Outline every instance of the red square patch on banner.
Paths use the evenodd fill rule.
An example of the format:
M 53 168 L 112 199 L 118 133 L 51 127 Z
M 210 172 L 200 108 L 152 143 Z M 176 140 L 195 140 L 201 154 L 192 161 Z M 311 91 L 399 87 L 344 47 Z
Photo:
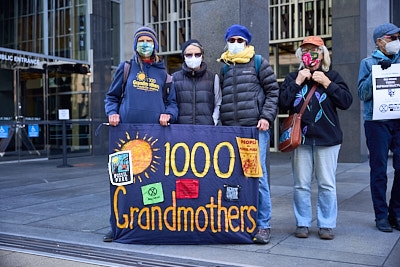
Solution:
M 176 197 L 177 199 L 181 199 L 198 198 L 199 190 L 199 181 L 196 179 L 179 179 L 177 180 L 176 181 Z

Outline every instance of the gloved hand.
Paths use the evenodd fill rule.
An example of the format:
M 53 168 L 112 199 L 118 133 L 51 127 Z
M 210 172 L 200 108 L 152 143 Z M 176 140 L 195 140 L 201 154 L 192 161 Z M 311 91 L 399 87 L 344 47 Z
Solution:
M 391 65 L 391 61 L 389 60 L 382 60 L 377 63 L 382 66 L 380 67 L 384 70 L 390 67 Z

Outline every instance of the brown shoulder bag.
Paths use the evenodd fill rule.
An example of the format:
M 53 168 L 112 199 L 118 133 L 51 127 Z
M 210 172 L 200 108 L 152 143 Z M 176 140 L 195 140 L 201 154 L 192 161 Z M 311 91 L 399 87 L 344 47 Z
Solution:
M 302 138 L 301 125 L 301 119 L 306 107 L 308 104 L 318 85 L 319 84 L 315 84 L 312 88 L 303 104 L 301 109 L 299 113 L 295 113 L 291 115 L 285 119 L 281 126 L 281 132 L 279 142 L 279 147 L 278 147 L 281 152 L 288 152 L 292 151 L 298 147 L 301 143 Z

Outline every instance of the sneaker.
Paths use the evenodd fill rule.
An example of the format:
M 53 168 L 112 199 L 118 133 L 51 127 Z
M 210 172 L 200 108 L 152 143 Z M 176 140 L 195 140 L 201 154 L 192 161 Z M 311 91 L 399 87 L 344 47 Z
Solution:
M 320 228 L 318 233 L 320 238 L 321 239 L 330 240 L 334 239 L 334 235 L 333 230 L 332 228 Z
M 258 229 L 253 239 L 254 244 L 255 243 L 262 244 L 268 244 L 270 241 L 271 236 L 270 232 L 270 228 L 266 228 L 264 229 Z
M 391 217 L 389 216 L 388 220 L 391 226 L 396 229 L 400 231 L 400 219 L 398 216 L 397 218 Z
M 376 219 L 376 226 L 378 229 L 379 230 L 383 232 L 392 232 L 393 230 L 393 229 L 389 222 L 387 218 L 383 218 L 381 219 Z
M 110 230 L 108 233 L 103 236 L 103 242 L 112 242 L 113 240 L 113 232 Z
M 300 226 L 299 226 L 296 228 L 295 235 L 298 238 L 308 238 L 308 227 Z

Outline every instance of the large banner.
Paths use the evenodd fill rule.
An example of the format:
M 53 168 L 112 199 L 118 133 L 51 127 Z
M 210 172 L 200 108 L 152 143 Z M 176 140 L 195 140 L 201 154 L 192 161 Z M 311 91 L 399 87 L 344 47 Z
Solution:
M 244 127 L 236 127 L 181 125 L 162 126 L 145 124 L 121 124 L 116 127 L 110 127 L 110 141 L 109 170 L 111 189 L 111 222 L 114 235 L 114 241 L 124 243 L 157 244 L 200 244 L 223 243 L 251 243 L 256 229 L 258 194 L 258 177 L 263 176 L 259 162 L 258 143 L 258 132 L 256 128 Z

